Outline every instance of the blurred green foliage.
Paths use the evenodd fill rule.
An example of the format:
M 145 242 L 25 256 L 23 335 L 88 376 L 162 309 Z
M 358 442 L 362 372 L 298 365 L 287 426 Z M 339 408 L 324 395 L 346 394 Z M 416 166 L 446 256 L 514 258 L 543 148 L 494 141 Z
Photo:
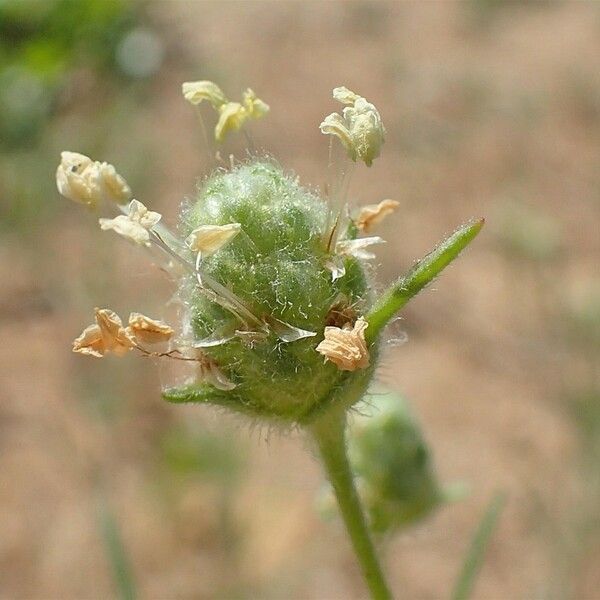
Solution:
M 164 465 L 169 473 L 185 479 L 189 477 L 199 477 L 226 485 L 234 484 L 239 478 L 243 469 L 244 462 L 240 447 L 236 444 L 232 444 L 230 439 L 221 432 L 199 431 L 192 431 L 188 428 L 174 427 L 165 432 L 160 442 L 161 452 Z
M 0 148 L 4 150 L 22 147 L 35 143 L 49 117 L 57 110 L 61 103 L 60 95 L 68 77 L 76 66 L 100 71 L 104 75 L 116 71 L 116 49 L 125 34 L 135 24 L 137 5 L 127 0 L 0 0 Z
M 131 120 L 131 107 L 142 80 L 149 80 L 161 67 L 165 49 L 163 40 L 150 25 L 143 0 L 0 0 L 0 232 L 13 232 L 20 238 L 39 235 L 38 227 L 59 214 L 54 203 L 53 175 L 60 151 L 73 145 L 72 138 L 75 131 L 77 150 L 104 153 L 123 123 Z M 126 147 L 120 147 L 123 153 L 128 154 Z

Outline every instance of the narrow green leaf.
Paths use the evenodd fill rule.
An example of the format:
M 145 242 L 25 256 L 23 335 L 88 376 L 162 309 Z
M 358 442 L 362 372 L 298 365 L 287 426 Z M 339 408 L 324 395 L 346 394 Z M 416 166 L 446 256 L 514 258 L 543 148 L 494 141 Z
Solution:
M 400 309 L 440 274 L 443 269 L 451 263 L 476 236 L 484 225 L 484 218 L 477 221 L 472 221 L 461 226 L 450 236 L 442 242 L 431 252 L 415 264 L 411 270 L 397 281 L 380 299 L 366 318 L 370 327 L 365 331 L 367 342 L 371 342 Z
M 122 600 L 135 600 L 137 596 L 135 583 L 132 571 L 123 542 L 117 521 L 105 497 L 102 494 L 99 499 L 99 518 L 100 528 L 106 552 L 119 598 Z
M 460 573 L 453 590 L 452 597 L 453 600 L 468 600 L 478 574 L 483 564 L 486 550 L 491 537 L 495 529 L 499 517 L 505 503 L 506 498 L 504 493 L 498 492 L 493 497 L 474 534 L 469 548 L 464 560 Z

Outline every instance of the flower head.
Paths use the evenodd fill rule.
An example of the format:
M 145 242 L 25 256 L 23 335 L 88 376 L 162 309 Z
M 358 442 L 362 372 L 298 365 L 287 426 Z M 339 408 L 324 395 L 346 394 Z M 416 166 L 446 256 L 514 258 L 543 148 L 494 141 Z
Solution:
M 112 219 L 103 218 L 99 219 L 100 226 L 102 230 L 112 230 L 138 244 L 148 246 L 150 245 L 150 231 L 161 220 L 161 214 L 147 209 L 145 205 L 134 199 L 129 205 L 127 215 L 120 215 Z
M 384 142 L 385 130 L 380 116 L 375 106 L 362 97 L 344 87 L 340 87 L 333 90 L 333 97 L 343 104 L 350 105 L 345 107 L 342 114 L 334 113 L 327 116 L 320 125 L 320 129 L 323 134 L 337 136 L 346 149 L 350 158 L 354 161 L 358 159 L 363 160 L 367 166 L 371 166 L 373 160 L 379 156 L 381 147 Z
M 366 342 L 364 332 L 368 326 L 368 322 L 363 317 L 359 317 L 356 321 L 353 327 L 348 324 L 341 328 L 337 327 L 325 327 L 324 334 L 324 340 L 316 347 L 316 351 L 322 354 L 328 360 L 334 363 L 341 370 L 353 371 L 359 369 L 363 369 L 369 366 L 370 362 L 369 353 Z

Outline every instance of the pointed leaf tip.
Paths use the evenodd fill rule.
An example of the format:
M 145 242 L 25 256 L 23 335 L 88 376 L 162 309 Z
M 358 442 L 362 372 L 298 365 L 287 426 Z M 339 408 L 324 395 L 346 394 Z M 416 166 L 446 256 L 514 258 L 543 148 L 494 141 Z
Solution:
M 477 235 L 485 223 L 484 218 L 477 220 L 472 220 L 460 226 L 448 237 L 440 243 L 428 254 L 416 263 L 408 273 L 396 281 L 380 299 L 367 317 L 369 328 L 366 333 L 367 342 L 373 341 L 377 335 L 402 307 L 439 275 L 444 268 L 450 264 Z

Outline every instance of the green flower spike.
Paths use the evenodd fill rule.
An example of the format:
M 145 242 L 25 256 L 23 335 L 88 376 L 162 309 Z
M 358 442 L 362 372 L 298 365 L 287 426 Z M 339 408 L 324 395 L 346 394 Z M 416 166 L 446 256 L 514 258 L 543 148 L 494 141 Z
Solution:
M 191 368 L 186 381 L 163 391 L 164 398 L 171 403 L 213 404 L 267 422 L 303 429 L 313 438 L 330 480 L 372 598 L 391 598 L 354 484 L 346 450 L 346 414 L 364 396 L 378 365 L 383 330 L 400 309 L 453 261 L 482 228 L 483 221 L 468 222 L 413 267 L 381 296 L 376 298 L 368 262 L 374 255 L 366 247 L 384 241 L 378 237 L 358 237 L 398 206 L 392 200 L 372 206 L 342 225 L 339 215 L 314 191 L 308 189 L 271 159 L 253 158 L 207 175 L 181 213 L 177 234 L 165 225 L 164 220 L 137 201 L 109 204 L 122 213 L 120 217 L 101 220 L 103 229 L 113 229 L 135 243 L 160 251 L 177 284 L 181 320 L 174 335 L 164 342 L 169 348 L 150 352 L 136 342 L 130 344 L 146 355 L 181 360 Z M 341 139 L 353 160 L 359 158 L 368 165 L 379 155 L 384 133 L 379 114 L 364 98 L 338 87 L 333 95 L 347 106 L 342 120 L 328 118 L 331 131 Z M 184 96 L 195 105 L 206 100 L 219 112 L 216 139 L 240 128 L 245 121 L 263 116 L 269 108 L 248 89 L 241 104 L 232 105 L 217 86 L 207 81 L 183 84 Z M 87 171 L 94 162 L 75 157 L 74 168 L 57 182 L 61 192 L 78 201 L 89 203 Z M 105 341 L 96 327 L 90 326 L 77 345 L 101 356 Z M 126 330 L 115 320 L 114 331 Z

